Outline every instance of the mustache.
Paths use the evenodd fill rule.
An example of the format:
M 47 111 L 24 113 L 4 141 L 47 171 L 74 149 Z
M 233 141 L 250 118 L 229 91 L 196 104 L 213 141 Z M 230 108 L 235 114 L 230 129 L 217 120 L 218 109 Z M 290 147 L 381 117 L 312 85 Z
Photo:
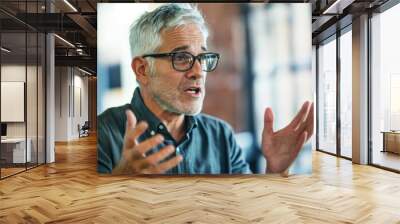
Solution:
M 187 82 L 183 83 L 180 85 L 182 89 L 186 89 L 190 87 L 198 87 L 204 89 L 205 85 L 205 83 L 206 82 L 197 80 L 192 82 Z

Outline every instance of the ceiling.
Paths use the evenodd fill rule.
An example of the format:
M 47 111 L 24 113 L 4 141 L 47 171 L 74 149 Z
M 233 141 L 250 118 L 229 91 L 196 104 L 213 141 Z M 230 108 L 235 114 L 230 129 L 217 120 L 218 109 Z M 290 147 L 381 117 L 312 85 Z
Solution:
M 35 57 L 37 51 L 43 49 L 44 44 L 37 42 L 37 33 L 50 32 L 57 34 L 55 38 L 55 60 L 56 66 L 78 66 L 94 74 L 96 73 L 96 47 L 97 25 L 96 10 L 97 0 L 47 0 L 47 6 L 44 0 L 39 1 L 35 0 L 0 0 L 0 22 L 2 33 L 2 45 L 13 50 L 7 54 L 2 54 L 2 60 L 5 60 L 16 63 L 24 59 L 26 54 L 28 59 Z M 29 33 L 25 39 L 25 32 Z
M 30 53 L 34 54 L 37 49 L 41 49 L 43 45 L 37 42 L 34 35 L 28 35 L 27 41 L 25 39 L 25 31 L 30 32 L 53 32 L 58 35 L 55 39 L 55 43 L 56 65 L 65 66 L 79 66 L 96 74 L 96 62 L 97 46 L 96 42 L 97 32 L 97 2 L 133 2 L 131 1 L 92 0 L 0 0 L 0 24 L 2 32 L 2 46 L 13 49 L 13 53 L 7 56 L 10 60 L 26 54 L 28 51 L 28 58 L 31 58 Z M 336 32 L 336 30 L 351 23 L 352 17 L 368 10 L 372 10 L 387 2 L 389 0 L 293 0 L 289 1 L 277 0 L 269 0 L 270 3 L 277 2 L 308 3 L 312 3 L 312 35 L 314 44 L 318 43 L 325 38 Z M 25 48 L 25 40 L 28 43 L 26 50 Z
M 334 34 L 339 30 L 351 24 L 353 17 L 356 17 L 363 13 L 370 11 L 371 12 L 377 9 L 389 1 L 390 0 L 311 0 L 307 2 L 312 3 L 312 32 L 313 44 L 318 44 L 323 40 Z

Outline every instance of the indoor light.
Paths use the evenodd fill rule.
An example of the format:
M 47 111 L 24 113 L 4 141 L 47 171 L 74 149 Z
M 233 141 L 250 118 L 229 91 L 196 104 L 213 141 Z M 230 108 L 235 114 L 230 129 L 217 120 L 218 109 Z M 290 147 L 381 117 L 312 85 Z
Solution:
M 2 47 L 1 46 L 1 51 L 3 51 L 7 53 L 10 53 L 12 51 L 6 48 Z
M 75 45 L 74 45 L 65 39 L 60 36 L 56 34 L 53 35 L 68 45 L 74 48 L 75 48 Z
M 337 0 L 325 10 L 324 11 L 322 14 L 341 14 L 345 8 L 354 2 L 356 0 Z
M 67 1 L 69 0 L 64 0 L 64 1 L 73 11 L 78 12 L 78 10 L 69 2 Z
M 82 69 L 78 67 L 78 71 L 79 70 L 84 73 L 90 76 L 92 76 L 92 74 L 87 71 Z

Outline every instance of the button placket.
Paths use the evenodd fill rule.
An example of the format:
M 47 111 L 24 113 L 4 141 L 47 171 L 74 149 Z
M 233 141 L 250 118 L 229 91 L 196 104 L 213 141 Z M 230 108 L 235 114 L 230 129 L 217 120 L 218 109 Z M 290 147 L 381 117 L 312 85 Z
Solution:
M 181 155 L 183 157 L 183 161 L 182 161 L 178 164 L 178 168 L 181 173 L 183 170 L 187 170 L 186 160 L 187 158 L 184 151 L 182 147 L 182 145 L 176 147 L 176 156 Z

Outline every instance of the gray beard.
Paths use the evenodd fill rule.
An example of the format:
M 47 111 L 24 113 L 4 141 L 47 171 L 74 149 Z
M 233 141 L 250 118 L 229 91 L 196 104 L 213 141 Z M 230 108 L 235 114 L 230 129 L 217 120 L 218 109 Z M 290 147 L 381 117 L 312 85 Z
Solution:
M 163 110 L 180 115 L 181 114 L 192 116 L 196 115 L 200 113 L 202 109 L 202 104 L 199 106 L 197 110 L 191 111 L 184 111 L 180 110 L 169 103 L 162 99 L 159 95 L 152 93 L 153 98 L 156 102 Z
M 196 110 L 183 111 L 176 107 L 170 102 L 169 102 L 161 97 L 162 93 L 158 93 L 158 91 L 152 88 L 155 86 L 153 86 L 148 89 L 151 91 L 149 91 L 152 97 L 161 108 L 166 111 L 177 114 L 182 114 L 192 116 L 199 114 L 201 111 L 203 106 L 203 102 L 204 98 L 202 99 L 201 103 L 197 109 L 196 107 Z M 159 86 L 159 84 L 158 80 L 153 80 L 158 78 L 154 67 L 150 65 L 150 75 L 154 82 L 155 81 Z M 169 96 L 166 98 L 170 98 L 171 101 L 178 101 L 178 99 L 172 99 L 175 97 L 169 97 Z

